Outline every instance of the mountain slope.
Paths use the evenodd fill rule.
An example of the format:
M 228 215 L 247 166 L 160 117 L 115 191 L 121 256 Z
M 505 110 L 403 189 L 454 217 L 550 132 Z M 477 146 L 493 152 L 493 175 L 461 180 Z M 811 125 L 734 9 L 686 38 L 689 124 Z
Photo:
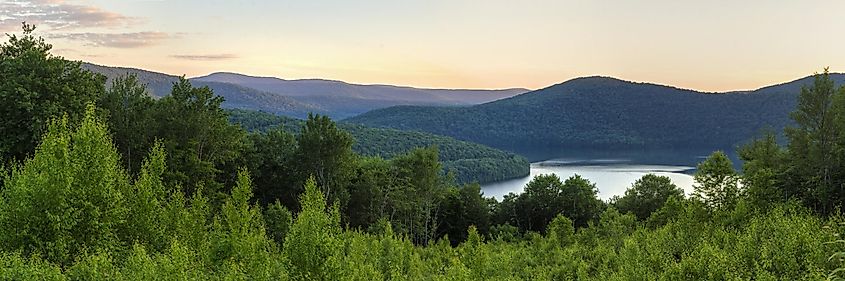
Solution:
M 350 133 L 356 140 L 352 149 L 362 155 L 389 158 L 405 153 L 415 148 L 426 147 L 435 145 L 439 148 L 441 160 L 445 169 L 455 171 L 456 180 L 461 183 L 466 183 L 476 181 L 483 183 L 491 182 L 527 176 L 529 172 L 529 164 L 526 159 L 520 156 L 478 144 L 462 141 L 449 137 L 435 135 L 427 133 L 379 128 L 372 128 L 354 124 L 346 124 L 342 123 L 338 125 Z M 303 124 L 302 120 L 253 111 L 243 110 L 230 110 L 230 120 L 251 131 L 262 131 L 275 127 L 280 127 L 289 132 L 296 133 Z
M 575 79 L 543 89 L 497 101 L 465 108 L 405 106 L 376 110 L 345 121 L 370 126 L 424 131 L 520 152 L 542 147 L 576 148 L 581 147 L 624 148 L 650 147 L 717 148 L 729 147 L 745 141 L 767 127 L 778 130 L 790 122 L 788 114 L 795 107 L 797 95 L 802 84 L 812 83 L 812 77 L 748 92 L 705 93 L 654 84 L 629 82 L 607 77 L 587 77 Z M 840 84 L 845 80 L 845 74 L 831 74 L 832 78 Z
M 288 80 L 271 77 L 256 77 L 232 73 L 219 72 L 202 77 L 192 78 L 192 81 L 219 82 L 234 84 L 291 97 L 300 101 L 319 105 L 334 113 L 335 117 L 346 117 L 356 115 L 374 109 L 398 105 L 472 105 L 501 99 L 517 95 L 529 91 L 525 89 L 482 90 L 450 89 L 427 89 L 386 85 L 366 85 L 352 84 L 340 81 L 316 79 Z
M 298 101 L 292 98 L 270 93 L 264 92 L 250 88 L 228 83 L 201 81 L 191 80 L 192 85 L 196 87 L 207 86 L 213 90 L 215 94 L 224 97 L 226 101 L 221 105 L 225 108 L 245 108 L 296 117 L 305 117 L 309 112 L 326 113 L 324 109 L 309 103 Z M 178 81 L 179 77 L 155 72 L 131 68 L 101 66 L 85 63 L 82 68 L 102 74 L 108 78 L 107 85 L 116 77 L 130 73 L 137 75 L 139 81 L 146 85 L 151 95 L 155 97 L 161 97 L 169 94 L 174 82 Z

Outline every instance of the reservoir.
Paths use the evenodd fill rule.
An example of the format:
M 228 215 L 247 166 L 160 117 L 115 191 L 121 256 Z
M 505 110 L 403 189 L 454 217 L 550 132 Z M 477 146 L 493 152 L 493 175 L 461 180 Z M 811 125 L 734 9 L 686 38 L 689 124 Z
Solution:
M 698 162 L 703 161 L 713 150 L 706 149 L 702 150 L 627 150 L 623 151 L 593 150 L 586 150 L 571 151 L 567 153 L 568 157 L 558 157 L 539 161 L 537 157 L 528 157 L 532 162 L 530 168 L 530 175 L 526 177 L 481 185 L 485 197 L 493 197 L 500 201 L 509 193 L 521 193 L 527 183 L 537 175 L 548 174 L 556 174 L 562 181 L 577 174 L 595 184 L 598 190 L 599 199 L 607 200 L 617 195 L 621 196 L 636 180 L 649 173 L 669 177 L 675 185 L 684 190 L 688 196 L 693 192 L 693 173 Z M 734 152 L 726 150 L 736 166 L 738 162 Z

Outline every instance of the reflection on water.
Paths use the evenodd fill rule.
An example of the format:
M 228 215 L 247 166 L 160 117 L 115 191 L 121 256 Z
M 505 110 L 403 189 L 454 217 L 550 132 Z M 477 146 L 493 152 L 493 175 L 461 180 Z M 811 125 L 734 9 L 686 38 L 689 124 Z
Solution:
M 523 178 L 492 183 L 483 185 L 482 190 L 487 197 L 493 196 L 500 201 L 507 193 L 521 193 L 526 185 L 534 176 L 544 174 L 556 174 L 563 180 L 577 174 L 596 184 L 601 199 L 606 200 L 616 195 L 623 195 L 626 189 L 630 187 L 636 180 L 649 173 L 669 177 L 675 185 L 685 190 L 688 195 L 692 192 L 693 179 L 690 173 L 694 167 L 688 166 L 654 165 L 628 164 L 626 160 L 618 161 L 602 160 L 598 161 L 594 160 L 578 161 L 554 161 L 540 162 L 531 164 L 530 176 Z

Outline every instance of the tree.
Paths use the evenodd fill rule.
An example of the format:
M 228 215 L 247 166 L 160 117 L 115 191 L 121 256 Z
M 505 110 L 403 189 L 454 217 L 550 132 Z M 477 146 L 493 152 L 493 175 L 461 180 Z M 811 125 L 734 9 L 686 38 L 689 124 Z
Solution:
M 153 131 L 155 124 L 153 118 L 153 108 L 155 101 L 148 93 L 145 86 L 139 82 L 137 77 L 133 73 L 113 79 L 112 84 L 98 102 L 98 106 L 107 112 L 109 128 L 113 135 L 115 144 L 121 154 L 125 166 L 132 175 L 136 174 L 140 168 L 142 158 L 149 150 L 153 142 Z
M 262 133 L 252 133 L 248 136 L 251 143 L 248 147 L 248 151 L 243 153 L 241 165 L 248 167 L 254 175 L 254 183 L 256 187 L 256 196 L 264 205 L 279 200 L 283 205 L 291 209 L 298 208 L 297 199 L 303 187 L 295 183 L 296 179 L 295 170 L 296 166 L 295 155 L 297 147 L 295 137 L 291 134 L 280 129 L 273 129 Z
M 498 225 L 506 223 L 517 226 L 523 231 L 543 232 L 555 216 L 562 215 L 572 219 L 574 227 L 586 227 L 588 223 L 598 218 L 604 208 L 604 204 L 597 196 L 597 190 L 596 185 L 576 174 L 562 182 L 558 176 L 554 174 L 537 175 L 527 184 L 522 194 L 505 196 L 502 202 L 496 208 L 496 216 Z
M 740 158 L 743 162 L 743 170 L 742 183 L 745 189 L 750 203 L 755 207 L 762 209 L 766 208 L 773 203 L 785 201 L 790 198 L 797 198 L 798 194 L 790 192 L 785 185 L 784 175 L 786 174 L 787 167 L 785 151 L 777 142 L 775 134 L 771 132 L 766 132 L 763 136 L 748 143 L 740 147 L 738 151 Z
M 297 149 L 298 169 L 301 180 L 314 176 L 317 185 L 325 196 L 328 202 L 342 202 L 347 195 L 346 184 L 350 176 L 353 158 L 352 146 L 355 141 L 350 134 L 338 128 L 334 122 L 327 116 L 309 114 L 308 118 L 297 137 L 298 151 Z
M 665 176 L 659 176 L 652 174 L 646 174 L 635 182 L 631 188 L 627 189 L 623 197 L 615 197 L 613 205 L 622 213 L 632 213 L 641 221 L 647 219 L 652 213 L 661 208 L 669 197 L 683 197 L 684 191 L 671 182 L 671 179 Z
M 576 174 L 564 181 L 559 198 L 562 208 L 560 213 L 572 219 L 576 227 L 587 227 L 588 223 L 597 219 L 605 207 L 604 203 L 598 198 L 598 190 L 596 186 L 588 180 Z
M 87 103 L 96 101 L 105 91 L 104 84 L 105 78 L 81 68 L 81 63 L 66 60 L 50 53 L 52 46 L 33 34 L 35 26 L 24 23 L 22 36 L 11 34 L 7 42 L 0 45 L 0 105 L 0 131 L 4 137 L 0 141 L 0 160 L 6 161 L 12 159 L 21 160 L 32 153 L 52 118 L 67 116 L 69 122 L 76 125 L 83 117 Z
M 404 155 L 397 156 L 392 161 L 397 171 L 397 176 L 405 182 L 405 193 L 402 197 L 404 202 L 400 202 L 393 219 L 397 226 L 408 234 L 415 243 L 426 244 L 431 240 L 435 239 L 438 226 L 439 208 L 445 194 L 446 187 L 450 184 L 441 177 L 442 167 L 439 161 L 439 153 L 436 147 L 414 149 Z
M 837 129 L 836 119 L 837 107 L 833 107 L 836 93 L 834 82 L 830 77 L 826 68 L 824 73 L 815 75 L 812 88 L 802 87 L 796 109 L 789 115 L 795 122 L 796 127 L 786 127 L 785 132 L 789 140 L 788 149 L 792 169 L 789 176 L 792 180 L 788 184 L 798 189 L 790 192 L 800 194 L 807 204 L 818 210 L 826 213 L 832 210 L 835 205 L 840 203 L 845 194 L 836 182 L 839 171 L 839 158 L 836 149 L 836 141 L 842 137 L 842 131 Z
M 697 166 L 697 170 L 694 176 L 695 185 L 693 186 L 695 191 L 694 196 L 703 200 L 709 207 L 718 209 L 723 208 L 729 208 L 733 206 L 739 198 L 740 192 L 738 185 L 739 181 L 739 176 L 734 169 L 731 160 L 721 151 L 717 151 L 713 153 L 704 161 Z
M 93 106 L 89 106 L 82 122 L 74 132 L 69 129 L 67 117 L 51 122 L 33 157 L 21 166 L 13 168 L 10 173 L 4 176 L 4 186 L 0 203 L 0 247 L 6 251 L 23 251 L 26 255 L 35 254 L 60 265 L 69 265 L 78 257 L 87 251 L 115 251 L 120 246 L 119 237 L 126 222 L 127 214 L 126 199 L 123 191 L 128 189 L 128 178 L 120 166 L 118 156 L 105 125 L 96 118 Z
M 326 212 L 327 207 L 325 198 L 316 185 L 316 181 L 312 178 L 306 181 L 305 191 L 301 196 L 300 203 L 302 207 L 285 239 L 284 253 L 291 261 L 291 276 L 295 280 L 331 280 L 333 272 L 332 268 L 333 264 L 328 260 L 340 250 L 340 220 L 338 207 L 335 203 L 330 211 Z
M 275 203 L 268 206 L 264 211 L 264 219 L 266 223 L 267 232 L 268 236 L 274 240 L 278 244 L 282 246 L 292 223 L 292 216 L 291 212 L 277 201 Z
M 161 138 L 168 155 L 168 170 L 165 176 L 167 182 L 172 184 L 181 183 L 189 195 L 197 188 L 202 186 L 213 192 L 222 192 L 223 183 L 235 182 L 237 171 L 229 171 L 222 173 L 219 167 L 239 157 L 245 143 L 246 133 L 239 127 L 228 122 L 227 115 L 220 106 L 224 99 L 214 94 L 208 87 L 195 88 L 184 77 L 174 84 L 170 95 L 162 98 L 156 104 L 155 114 L 156 124 L 155 138 Z M 218 175 L 224 179 L 217 179 Z
M 575 231 L 572 221 L 568 218 L 562 215 L 557 215 L 550 223 L 548 227 L 548 235 L 553 238 L 558 242 L 561 247 L 565 247 L 573 242 L 573 238 Z
M 483 234 L 488 234 L 490 226 L 490 211 L 487 200 L 482 196 L 481 187 L 478 183 L 464 185 L 461 187 L 451 187 L 447 189 L 444 200 L 441 203 L 440 211 L 438 236 L 447 235 L 451 241 L 452 245 L 456 245 L 466 240 L 467 236 L 467 229 L 471 226 L 475 226 L 477 231 Z

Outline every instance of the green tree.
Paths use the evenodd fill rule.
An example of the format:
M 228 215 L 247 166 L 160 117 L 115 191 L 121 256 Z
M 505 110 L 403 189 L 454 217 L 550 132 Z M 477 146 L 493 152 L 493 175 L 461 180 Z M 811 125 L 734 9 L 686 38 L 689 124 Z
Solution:
M 824 73 L 815 75 L 812 87 L 802 87 L 796 109 L 789 115 L 795 122 L 796 127 L 786 127 L 785 132 L 789 140 L 788 151 L 791 162 L 791 175 L 792 181 L 787 184 L 798 189 L 788 193 L 800 194 L 807 204 L 818 210 L 826 213 L 832 210 L 844 194 L 842 188 L 835 183 L 839 165 L 836 150 L 836 143 L 842 134 L 835 123 L 836 113 L 833 102 L 836 91 L 834 83 L 826 68 Z
M 241 273 L 249 280 L 270 280 L 286 274 L 281 261 L 274 254 L 276 250 L 271 240 L 266 237 L 266 231 L 264 221 L 259 206 L 249 204 L 253 194 L 251 180 L 247 171 L 241 170 L 238 174 L 237 184 L 232 189 L 231 194 L 225 201 L 213 224 L 212 243 L 213 258 L 216 264 L 226 270 Z
M 277 200 L 289 208 L 297 208 L 298 195 L 302 192 L 302 186 L 295 183 L 296 179 L 295 170 L 297 164 L 295 157 L 297 146 L 295 136 L 278 128 L 261 133 L 251 133 L 249 137 L 251 144 L 248 151 L 241 156 L 242 165 L 249 167 L 254 175 L 254 183 L 256 187 L 256 197 L 266 205 Z
M 75 131 L 70 131 L 66 118 L 53 121 L 49 126 L 33 157 L 21 166 L 13 168 L 9 174 L 5 175 L 0 208 L 0 247 L 7 251 L 22 251 L 26 254 L 37 254 L 52 262 L 67 266 L 86 251 L 114 251 L 120 247 L 119 234 L 126 223 L 127 208 L 122 190 L 126 190 L 129 183 L 124 171 L 120 167 L 118 154 L 113 145 L 105 125 L 96 118 L 93 106 L 89 106 L 82 122 Z
M 293 222 L 291 212 L 277 201 L 275 203 L 268 206 L 264 211 L 264 219 L 266 223 L 266 227 L 268 236 L 281 246 L 284 242 L 286 236 Z
M 731 160 L 721 151 L 717 151 L 713 153 L 704 161 L 697 166 L 697 170 L 694 176 L 695 185 L 693 186 L 695 191 L 693 195 L 703 200 L 709 207 L 718 209 L 723 208 L 732 208 L 740 197 L 739 182 L 739 176 L 734 169 Z
M 665 176 L 659 176 L 652 174 L 646 174 L 635 182 L 632 187 L 626 190 L 624 196 L 614 198 L 613 203 L 618 210 L 623 213 L 632 213 L 641 221 L 646 219 L 654 212 L 661 208 L 669 197 L 683 197 L 684 191 L 671 182 L 671 179 Z
M 223 183 L 236 182 L 236 171 L 226 171 L 230 173 L 221 173 L 219 167 L 239 157 L 245 143 L 246 134 L 241 128 L 228 122 L 226 113 L 220 106 L 224 99 L 214 94 L 208 87 L 194 88 L 187 79 L 182 78 L 173 85 L 171 95 L 161 98 L 156 104 L 156 137 L 161 139 L 168 154 L 169 169 L 165 174 L 166 182 L 173 184 L 181 183 L 189 195 L 198 187 L 202 186 L 213 192 L 222 192 Z M 218 176 L 224 177 L 218 181 Z
M 537 175 L 527 184 L 522 194 L 505 196 L 502 203 L 496 207 L 496 216 L 499 224 L 506 223 L 517 226 L 523 231 L 529 231 L 542 232 L 557 215 L 563 215 L 572 220 L 575 227 L 586 227 L 588 223 L 598 218 L 604 208 L 604 204 L 597 196 L 597 189 L 595 184 L 577 174 L 562 182 L 558 176 L 554 174 Z
M 301 196 L 301 211 L 297 216 L 289 232 L 285 238 L 284 253 L 291 262 L 291 276 L 295 280 L 331 280 L 334 276 L 333 263 L 328 262 L 338 251 L 341 245 L 340 234 L 340 219 L 337 204 L 332 207 L 330 212 L 326 212 L 326 201 L 316 185 L 316 181 L 312 178 L 306 181 L 305 191 Z
M 766 132 L 763 136 L 744 145 L 738 150 L 740 158 L 743 162 L 743 170 L 742 183 L 745 189 L 750 203 L 755 207 L 761 209 L 765 209 L 770 205 L 777 202 L 782 202 L 790 198 L 797 198 L 798 194 L 788 194 L 784 188 L 786 169 L 788 166 L 786 162 L 786 153 L 782 147 L 777 143 L 777 139 L 774 133 L 770 132 Z
M 346 184 L 351 176 L 353 156 L 352 147 L 354 140 L 350 134 L 338 128 L 334 122 L 327 116 L 309 114 L 308 118 L 302 127 L 300 133 L 297 137 L 298 149 L 297 153 L 298 167 L 301 179 L 305 179 L 311 176 L 315 177 L 316 183 L 329 202 L 339 202 L 343 205 L 347 195 Z
M 438 227 L 438 215 L 440 211 L 440 204 L 443 200 L 448 183 L 448 179 L 441 177 L 442 168 L 437 147 L 415 149 L 406 154 L 395 157 L 392 161 L 397 171 L 397 176 L 405 181 L 403 201 L 398 204 L 393 220 L 415 243 L 426 244 L 435 238 Z
M 573 242 L 573 237 L 575 233 L 573 222 L 568 218 L 562 215 L 557 215 L 550 223 L 548 227 L 548 235 L 554 238 L 557 243 L 562 247 L 565 247 Z
M 153 118 L 155 100 L 148 94 L 146 87 L 139 82 L 137 77 L 133 73 L 113 79 L 112 84 L 98 102 L 99 107 L 107 111 L 109 128 L 114 137 L 114 143 L 121 155 L 125 166 L 131 175 L 135 175 L 141 167 L 142 156 L 148 152 L 154 141 L 155 120 Z
M 488 205 L 488 201 L 483 197 L 481 190 L 481 186 L 476 183 L 465 185 L 461 187 L 452 187 L 448 188 L 440 207 L 440 212 L 438 220 L 439 227 L 438 236 L 447 235 L 451 241 L 452 245 L 456 245 L 466 240 L 467 236 L 467 230 L 470 226 L 474 226 L 478 232 L 485 235 L 489 232 L 490 224 L 490 209 Z
M 605 207 L 604 203 L 598 198 L 598 190 L 594 183 L 593 183 L 577 174 L 564 181 L 559 198 L 562 208 L 560 213 L 572 219 L 575 227 L 586 227 L 589 222 L 596 220 L 603 211 Z
M 52 46 L 33 34 L 35 26 L 23 23 L 23 35 L 8 34 L 8 41 L 0 45 L 0 105 L 0 131 L 4 137 L 0 141 L 0 160 L 6 161 L 12 159 L 21 160 L 32 153 L 52 118 L 67 116 L 70 123 L 75 124 L 83 118 L 87 103 L 96 101 L 105 91 L 104 85 L 105 77 L 82 69 L 79 62 L 69 61 L 50 53 Z

